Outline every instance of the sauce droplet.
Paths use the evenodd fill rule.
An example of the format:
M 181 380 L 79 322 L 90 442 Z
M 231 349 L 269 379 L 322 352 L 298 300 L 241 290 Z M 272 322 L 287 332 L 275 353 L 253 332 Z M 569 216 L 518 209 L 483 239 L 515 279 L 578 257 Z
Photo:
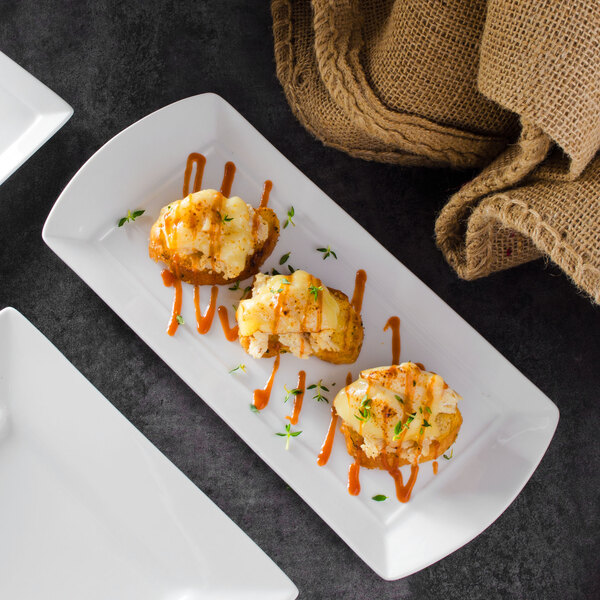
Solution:
M 267 207 L 269 201 L 270 193 L 272 189 L 272 181 L 269 180 L 265 180 L 263 190 L 261 198 L 260 207 L 263 208 Z
M 217 310 L 221 325 L 225 336 L 228 341 L 232 342 L 238 340 L 238 330 L 239 328 L 237 324 L 231 328 L 229 325 L 228 311 L 226 307 L 221 305 Z
M 216 309 L 216 305 L 218 294 L 218 290 L 217 286 L 212 286 L 211 291 L 211 297 L 209 305 L 204 315 L 202 315 L 200 307 L 200 291 L 199 286 L 194 286 L 193 298 L 195 309 L 195 313 L 197 325 L 197 330 L 202 336 L 210 330 Z
M 396 316 L 391 316 L 384 327 L 384 332 L 390 327 L 392 331 L 392 364 L 396 365 L 400 364 L 401 343 L 400 332 L 400 319 Z
M 438 471 L 438 463 L 437 461 L 433 461 L 432 466 L 433 470 L 433 474 L 436 475 L 437 475 Z
M 297 384 L 296 389 L 300 390 L 300 393 L 294 395 L 294 403 L 292 416 L 286 416 L 286 420 L 287 418 L 293 426 L 297 424 L 300 413 L 302 407 L 305 390 L 305 381 L 306 375 L 305 371 L 301 370 L 298 374 L 298 380 Z
M 229 198 L 231 191 L 232 184 L 235 176 L 236 168 L 234 162 L 228 161 L 225 165 L 224 170 L 224 174 L 220 190 L 221 194 L 227 198 Z
M 267 406 L 269 401 L 274 379 L 276 373 L 279 367 L 280 361 L 280 354 L 278 354 L 274 362 L 271 374 L 264 388 L 254 390 L 253 401 L 254 406 L 259 410 L 261 410 Z
M 361 314 L 365 286 L 367 279 L 367 275 L 364 270 L 360 269 L 356 273 L 354 290 L 352 299 L 351 304 L 357 313 Z
M 173 336 L 178 328 L 179 323 L 177 317 L 181 315 L 182 299 L 182 290 L 181 281 L 174 276 L 169 270 L 166 269 L 161 272 L 163 283 L 167 288 L 173 286 L 175 289 L 174 299 L 172 307 L 171 316 L 167 331 L 168 335 Z

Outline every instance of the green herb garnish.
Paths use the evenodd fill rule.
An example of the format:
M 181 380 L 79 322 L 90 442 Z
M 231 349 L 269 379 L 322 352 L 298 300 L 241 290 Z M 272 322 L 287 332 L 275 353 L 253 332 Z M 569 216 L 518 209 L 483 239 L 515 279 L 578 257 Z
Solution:
M 178 324 L 183 325 L 185 323 L 184 319 L 181 315 L 177 315 L 176 318 Z
M 234 285 L 228 288 L 229 290 L 234 291 L 235 291 L 239 289 L 239 281 L 236 281 Z
M 276 433 L 275 435 L 286 438 L 286 444 L 285 449 L 288 450 L 289 448 L 290 438 L 292 437 L 296 437 L 302 433 L 302 431 L 299 431 L 295 432 L 291 431 L 291 426 L 289 422 L 285 427 L 285 432 L 283 433 Z
M 365 394 L 362 400 L 360 408 L 358 410 L 358 414 L 353 415 L 361 422 L 366 422 L 370 419 L 371 415 L 371 404 L 372 400 Z
M 246 365 L 242 363 L 241 363 L 229 371 L 229 374 L 231 374 L 239 370 L 246 372 Z
M 321 391 L 329 392 L 328 388 L 322 384 L 322 380 L 318 380 L 320 381 L 307 387 L 308 390 L 315 390 L 315 394 L 312 399 L 316 399 L 319 402 L 324 401 L 328 403 L 329 402 L 328 398 L 322 395 Z
M 285 253 L 287 254 L 282 255 L 279 261 L 279 265 L 282 265 L 286 263 L 289 258 L 290 254 L 290 252 Z
M 424 419 L 422 424 L 424 428 L 425 427 L 431 427 L 430 423 L 426 420 Z
M 135 221 L 138 217 L 144 214 L 145 210 L 137 210 L 133 211 L 133 213 L 129 210 L 128 209 L 127 216 L 121 218 L 118 222 L 118 227 L 122 227 L 126 222 L 131 222 Z
M 448 460 L 452 459 L 453 455 L 453 447 L 450 454 L 450 456 L 448 456 L 445 454 L 443 454 L 443 457 L 447 460 Z
M 395 395 L 395 399 L 401 403 L 402 404 L 404 404 L 404 402 L 402 398 L 398 395 Z
M 331 255 L 337 260 L 337 256 L 335 252 L 331 249 L 329 245 L 325 248 L 317 248 L 317 251 L 320 252 L 324 253 L 323 257 L 323 261 L 324 260 Z
M 295 270 L 291 265 L 288 265 L 288 268 L 290 272 L 290 274 L 292 274 L 296 271 Z
M 293 206 L 288 210 L 287 215 L 287 219 L 283 226 L 284 230 L 290 224 L 295 227 L 295 224 L 292 219 L 295 215 L 295 211 Z
M 281 272 L 277 271 L 274 267 L 271 272 L 272 277 L 273 276 L 281 274 L 279 273 Z M 267 274 L 268 276 L 268 273 Z
M 291 389 L 288 389 L 286 385 L 284 385 L 284 389 L 286 392 L 285 399 L 284 397 L 284 402 L 287 402 L 292 396 L 296 396 L 302 393 L 302 390 L 298 388 Z
M 234 217 L 230 217 L 226 214 L 222 215 L 221 214 L 218 210 L 217 213 L 222 223 L 226 223 L 232 221 Z
M 309 287 L 309 293 L 313 295 L 315 301 L 319 300 L 318 299 L 318 293 L 323 290 L 323 286 L 318 286 L 318 287 L 313 284 L 312 283 Z
M 387 498 L 387 496 L 380 494 L 379 494 L 372 497 L 372 500 L 379 502 L 385 501 Z
M 257 414 L 261 412 L 260 411 L 254 404 L 250 404 L 249 406 L 251 411 Z

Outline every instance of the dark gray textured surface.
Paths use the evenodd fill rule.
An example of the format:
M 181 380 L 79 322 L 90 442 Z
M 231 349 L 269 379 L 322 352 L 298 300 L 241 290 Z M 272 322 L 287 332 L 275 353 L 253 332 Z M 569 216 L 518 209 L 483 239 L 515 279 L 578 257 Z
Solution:
M 405 169 L 354 160 L 315 141 L 294 119 L 275 76 L 269 7 L 265 2 L 118 2 L 3 0 L 0 4 L 0 49 L 62 96 L 76 111 L 66 126 L 0 187 L 0 308 L 10 305 L 22 312 L 131 421 L 272 557 L 299 587 L 301 599 L 482 598 L 600 598 L 599 521 L 600 313 L 554 268 L 540 261 L 469 284 L 457 279 L 433 244 L 433 219 L 451 192 L 470 175 L 443 170 Z M 86 285 L 45 246 L 41 238 L 42 225 L 57 196 L 86 159 L 115 134 L 138 119 L 168 103 L 206 90 L 221 94 L 298 167 L 378 239 L 551 398 L 562 411 L 557 433 L 538 470 L 510 508 L 478 538 L 437 564 L 406 579 L 390 583 L 380 579 L 222 422 Z

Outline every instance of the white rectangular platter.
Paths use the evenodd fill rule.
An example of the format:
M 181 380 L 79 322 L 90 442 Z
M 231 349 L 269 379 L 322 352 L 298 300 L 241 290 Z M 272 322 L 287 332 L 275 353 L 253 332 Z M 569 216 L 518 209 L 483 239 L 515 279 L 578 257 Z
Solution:
M 0 51 L 0 132 L 0 184 L 6 179 L 59 129 L 73 115 L 73 109 L 56 94 Z
M 208 403 L 382 578 L 402 578 L 444 557 L 480 533 L 502 513 L 530 478 L 552 438 L 559 416 L 555 406 L 487 342 L 284 157 L 227 103 L 214 94 L 203 94 L 172 104 L 142 119 L 111 140 L 86 163 L 63 192 L 49 216 L 43 234 L 46 243 L 98 293 L 144 341 Z M 201 337 L 195 330 L 190 286 L 185 286 L 182 314 L 186 322 L 171 339 L 165 332 L 172 302 L 172 289 L 162 286 L 159 267 L 147 257 L 148 232 L 161 207 L 181 197 L 183 173 L 188 153 L 199 152 L 208 158 L 203 187 L 219 189 L 225 161 L 233 161 L 238 169 L 231 193 L 257 206 L 264 179 L 273 180 L 270 204 L 284 223 L 290 206 L 295 208 L 295 225 L 283 229 L 278 245 L 263 269 L 279 268 L 279 257 L 290 251 L 289 264 L 313 273 L 327 285 L 351 294 L 357 268 L 366 269 L 368 277 L 363 307 L 365 339 L 360 357 L 355 365 L 336 366 L 313 359 L 303 361 L 284 354 L 269 405 L 259 416 L 249 410 L 253 390 L 263 386 L 271 373 L 272 360 L 252 360 L 238 344 L 226 342 L 217 320 L 208 334 Z M 393 482 L 386 472 L 361 470 L 361 495 L 352 498 L 346 490 L 347 472 L 351 460 L 338 433 L 329 463 L 321 468 L 315 462 L 329 424 L 329 405 L 313 401 L 307 393 L 297 429 L 302 431 L 286 452 L 280 436 L 292 406 L 283 403 L 284 385 L 294 388 L 299 368 L 306 371 L 308 385 L 322 379 L 333 394 L 343 386 L 349 366 L 355 378 L 360 369 L 392 363 L 389 332 L 382 332 L 387 319 L 394 314 L 401 318 L 402 360 L 415 360 L 443 376 L 464 399 L 460 407 L 465 419 L 450 461 L 441 460 L 439 474 L 434 477 L 428 464 L 422 468 L 410 502 L 404 505 L 395 500 Z M 241 294 L 222 285 L 218 301 L 228 307 L 239 300 Z M 118 219 L 134 209 L 146 209 L 144 216 L 118 229 Z M 316 248 L 330 245 L 339 258 L 324 257 Z M 247 372 L 228 373 L 241 362 L 247 364 Z M 378 493 L 390 498 L 378 503 L 370 499 Z M 202 288 L 203 304 L 208 302 L 208 288 Z
M 298 591 L 282 571 L 218 508 L 120 414 L 31 323 L 11 307 L 0 312 L 0 598 L 13 599 L 53 598 L 64 600 L 173 600 L 177 599 L 258 600 L 293 600 Z

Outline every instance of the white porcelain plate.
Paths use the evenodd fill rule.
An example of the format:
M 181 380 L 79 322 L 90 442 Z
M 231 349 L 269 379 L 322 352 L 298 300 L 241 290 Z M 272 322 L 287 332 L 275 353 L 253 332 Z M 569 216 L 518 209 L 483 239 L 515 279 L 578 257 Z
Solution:
M 73 113 L 73 109 L 57 95 L 0 51 L 0 184 L 6 179 L 67 122 Z
M 21 313 L 9 307 L 0 313 L 0 598 L 46 598 L 104 600 L 185 600 L 216 599 L 291 600 L 297 596 L 297 589 L 281 570 L 218 508 L 120 414 Z
M 61 195 L 46 222 L 43 235 L 47 244 L 70 266 L 281 476 L 287 481 L 369 566 L 386 579 L 398 579 L 425 567 L 454 551 L 485 529 L 505 510 L 532 474 L 550 442 L 558 420 L 557 408 L 478 334 L 270 144 L 230 106 L 216 95 L 204 94 L 172 104 L 139 121 L 111 140 L 84 165 Z M 195 332 L 191 287 L 186 285 L 182 313 L 186 322 L 172 339 L 165 333 L 174 291 L 162 285 L 159 266 L 147 258 L 148 233 L 162 206 L 181 197 L 185 160 L 190 152 L 201 152 L 208 158 L 203 187 L 219 187 L 225 161 L 233 161 L 238 169 L 232 192 L 257 206 L 264 179 L 274 181 L 270 204 L 283 223 L 291 206 L 295 207 L 295 225 L 283 229 L 277 247 L 265 267 L 283 270 L 288 264 L 311 271 L 329 286 L 352 293 L 357 268 L 365 268 L 368 278 L 363 307 L 365 340 L 359 360 L 350 368 L 355 377 L 360 369 L 392 363 L 389 332 L 382 332 L 389 315 L 401 317 L 402 359 L 417 361 L 441 375 L 465 398 L 461 405 L 464 421 L 451 461 L 441 460 L 439 475 L 433 476 L 430 464 L 423 466 L 410 503 L 402 504 L 395 500 L 393 481 L 386 472 L 361 470 L 361 495 L 352 498 L 346 490 L 349 457 L 338 432 L 329 464 L 320 468 L 315 461 L 329 425 L 330 406 L 312 400 L 308 392 L 296 430 L 302 430 L 286 452 L 281 436 L 292 403 L 284 404 L 284 385 L 295 387 L 299 368 L 306 371 L 308 384 L 322 379 L 333 395 L 344 383 L 349 366 L 336 366 L 313 359 L 303 361 L 284 354 L 269 405 L 259 416 L 249 410 L 253 390 L 264 385 L 271 371 L 272 359 L 252 360 L 237 343 L 226 342 L 217 319 L 205 337 Z M 227 307 L 238 301 L 242 293 L 221 286 L 219 301 Z M 146 209 L 144 216 L 118 229 L 118 219 L 133 209 Z M 328 244 L 337 253 L 337 260 L 315 250 Z M 247 372 L 228 372 L 239 363 L 246 363 Z M 279 257 L 291 252 L 287 265 L 279 266 Z M 390 497 L 382 503 L 371 500 L 376 493 Z M 208 288 L 202 288 L 202 304 L 208 304 Z

